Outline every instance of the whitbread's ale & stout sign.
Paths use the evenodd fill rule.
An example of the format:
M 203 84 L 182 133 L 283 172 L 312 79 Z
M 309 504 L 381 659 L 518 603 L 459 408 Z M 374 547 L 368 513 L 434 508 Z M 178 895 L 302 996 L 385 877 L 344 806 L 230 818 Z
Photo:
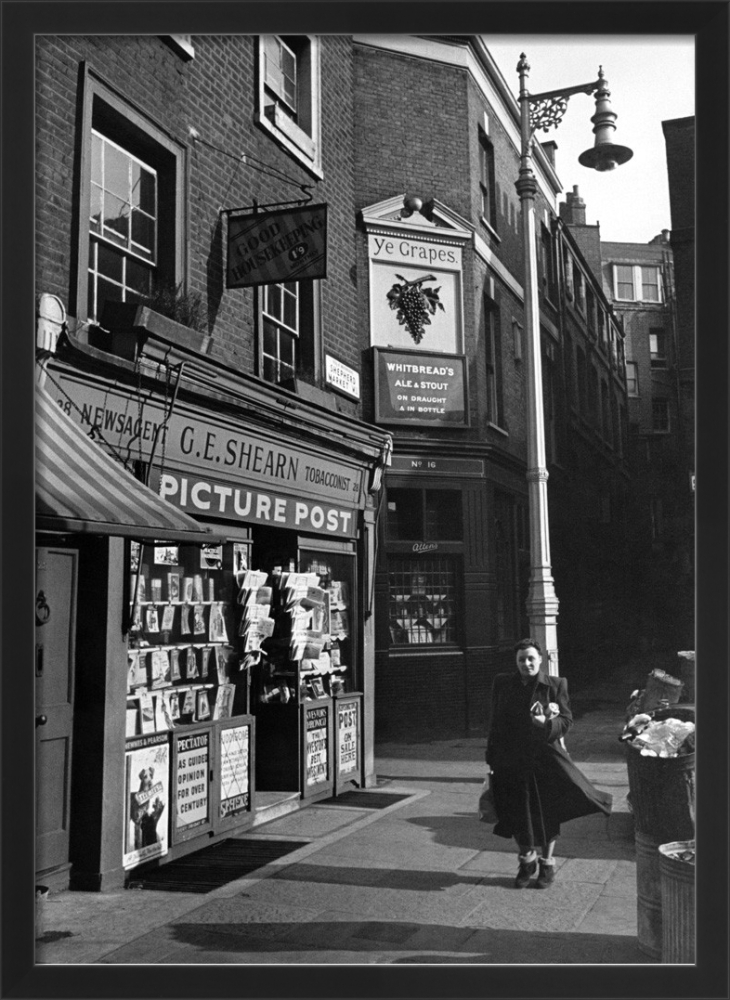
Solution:
M 326 277 L 327 225 L 327 204 L 238 215 L 228 214 L 227 289 Z

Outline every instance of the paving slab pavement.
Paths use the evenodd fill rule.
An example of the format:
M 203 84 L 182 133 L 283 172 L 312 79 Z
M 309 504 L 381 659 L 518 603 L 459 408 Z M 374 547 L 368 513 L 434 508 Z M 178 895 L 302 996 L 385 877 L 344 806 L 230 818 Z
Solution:
M 50 896 L 45 904 L 44 935 L 37 945 L 37 964 L 243 964 L 369 964 L 655 964 L 638 949 L 635 857 L 632 819 L 626 801 L 628 782 L 623 751 L 616 738 L 623 724 L 623 710 L 615 705 L 591 705 L 571 734 L 568 749 L 579 767 L 600 787 L 615 795 L 611 819 L 598 814 L 565 824 L 556 851 L 558 870 L 555 884 L 548 890 L 512 888 L 517 861 L 513 845 L 476 819 L 475 804 L 484 774 L 484 739 L 462 739 L 410 745 L 390 744 L 376 747 L 378 786 L 369 793 L 390 792 L 406 797 L 382 810 L 319 802 L 257 827 L 238 838 L 309 841 L 290 854 L 206 894 L 128 889 L 110 893 L 61 892 Z

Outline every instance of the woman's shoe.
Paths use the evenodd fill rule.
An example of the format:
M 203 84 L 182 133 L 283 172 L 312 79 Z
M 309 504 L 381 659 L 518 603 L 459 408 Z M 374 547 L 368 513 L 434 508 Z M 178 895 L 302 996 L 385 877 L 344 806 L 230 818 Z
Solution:
M 518 873 L 515 879 L 514 886 L 521 889 L 527 887 L 530 881 L 537 871 L 537 860 L 535 852 L 531 852 L 530 854 L 518 856 L 519 862 L 519 866 Z
M 539 858 L 539 874 L 536 883 L 536 888 L 544 889 L 549 887 L 554 882 L 555 876 L 555 863 L 554 859 L 547 859 Z

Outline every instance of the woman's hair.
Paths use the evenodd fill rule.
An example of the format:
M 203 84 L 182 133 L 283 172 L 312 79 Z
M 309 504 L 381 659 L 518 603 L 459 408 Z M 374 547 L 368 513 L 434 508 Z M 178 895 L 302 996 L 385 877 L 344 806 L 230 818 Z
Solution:
M 528 637 L 521 640 L 514 645 L 514 653 L 532 647 L 537 650 L 538 654 L 542 655 L 542 648 L 538 641 Z

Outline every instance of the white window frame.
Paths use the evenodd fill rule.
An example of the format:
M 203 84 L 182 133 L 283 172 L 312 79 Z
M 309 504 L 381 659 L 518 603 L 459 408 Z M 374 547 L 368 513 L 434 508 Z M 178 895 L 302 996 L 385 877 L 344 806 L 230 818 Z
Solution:
M 660 305 L 663 301 L 661 283 L 661 267 L 657 264 L 634 264 L 622 262 L 613 262 L 612 267 L 612 278 L 614 298 L 618 301 L 635 302 L 648 302 Z M 619 294 L 618 267 L 631 268 L 632 274 L 633 295 L 629 298 Z M 650 268 L 656 272 L 656 286 L 650 285 L 657 288 L 657 298 L 644 298 L 644 290 L 643 271 Z
M 257 39 L 258 84 L 257 105 L 254 118 L 257 124 L 288 152 L 318 178 L 322 179 L 321 141 L 320 39 L 313 35 L 296 36 L 301 51 L 295 54 L 297 60 L 299 121 L 295 121 L 283 107 L 284 100 L 271 102 L 272 87 L 267 87 L 265 68 L 265 36 L 261 35 Z M 294 50 L 286 41 L 287 36 L 275 36 L 290 51 Z
M 157 201 L 157 223 L 158 243 L 155 267 L 166 281 L 175 286 L 185 281 L 187 273 L 187 235 L 183 192 L 187 185 L 185 149 L 159 126 L 118 94 L 88 67 L 84 65 L 83 87 L 82 151 L 78 180 L 78 196 L 79 208 L 74 235 L 78 252 L 75 285 L 75 312 L 80 323 L 88 322 L 89 254 L 89 221 L 91 201 L 91 156 L 92 130 L 107 131 L 99 128 L 96 115 L 103 104 L 107 114 L 132 127 L 166 158 L 174 176 L 169 172 L 163 180 L 158 174 Z M 160 213 L 161 186 L 167 186 L 166 200 L 169 206 L 164 221 Z M 160 239 L 165 240 L 168 248 L 166 265 L 161 267 Z M 117 144 L 129 155 L 135 156 L 122 142 Z M 145 159 L 140 159 L 148 167 L 155 165 Z

